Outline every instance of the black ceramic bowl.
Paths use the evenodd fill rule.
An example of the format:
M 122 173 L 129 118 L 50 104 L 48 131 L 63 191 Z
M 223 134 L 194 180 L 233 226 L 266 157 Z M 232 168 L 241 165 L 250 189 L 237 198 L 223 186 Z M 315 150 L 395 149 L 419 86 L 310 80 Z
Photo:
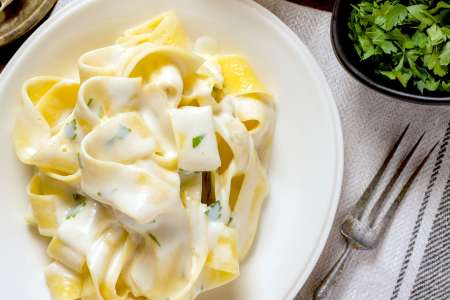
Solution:
M 358 56 L 348 35 L 348 25 L 347 25 L 352 8 L 351 4 L 359 3 L 359 0 L 336 0 L 334 6 L 331 24 L 331 38 L 334 52 L 342 66 L 355 78 L 367 86 L 383 94 L 407 101 L 423 104 L 437 105 L 440 104 L 450 105 L 450 93 L 434 92 L 425 92 L 422 94 L 416 89 L 412 87 L 404 88 L 400 83 L 384 78 L 380 75 L 375 73 L 368 66 L 361 63 Z

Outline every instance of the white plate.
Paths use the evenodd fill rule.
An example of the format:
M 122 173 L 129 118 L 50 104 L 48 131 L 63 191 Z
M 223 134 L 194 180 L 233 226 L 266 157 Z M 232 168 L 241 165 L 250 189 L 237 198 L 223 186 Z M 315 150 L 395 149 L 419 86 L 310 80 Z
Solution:
M 333 98 L 325 79 L 313 57 L 297 36 L 272 14 L 254 2 L 247 0 L 132 0 L 98 0 L 94 1 L 78 1 L 44 23 L 19 50 L 0 76 L 0 140 L 4 143 L 0 151 L 0 190 L 2 194 L 0 202 L 0 234 L 1 238 L 0 257 L 1 299 L 21 299 L 50 300 L 42 270 L 47 263 L 45 248 L 48 241 L 39 237 L 27 227 L 24 217 L 27 210 L 25 187 L 29 178 L 29 170 L 16 160 L 11 140 L 11 133 L 15 111 L 19 102 L 19 91 L 24 80 L 32 76 L 45 74 L 76 77 L 76 59 L 85 51 L 112 43 L 119 32 L 171 8 L 178 13 L 191 38 L 206 34 L 217 38 L 224 51 L 243 54 L 249 57 L 251 63 L 278 100 L 278 116 L 271 173 L 272 191 L 264 206 L 258 236 L 250 256 L 243 264 L 240 278 L 231 284 L 207 295 L 203 299 L 275 300 L 292 299 L 310 274 L 326 241 L 334 217 L 340 191 L 343 168 L 343 146 L 340 122 Z

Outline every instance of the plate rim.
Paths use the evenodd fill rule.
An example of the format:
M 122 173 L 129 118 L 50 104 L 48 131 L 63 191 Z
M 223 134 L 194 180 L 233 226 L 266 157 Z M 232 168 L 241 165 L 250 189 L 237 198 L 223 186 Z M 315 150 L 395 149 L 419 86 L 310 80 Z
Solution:
M 335 172 L 335 180 L 333 190 L 330 201 L 331 203 L 326 222 L 322 226 L 321 234 L 309 262 L 304 269 L 298 276 L 290 290 L 286 292 L 285 299 L 294 299 L 306 282 L 314 269 L 323 251 L 331 231 L 332 226 L 334 222 L 341 195 L 342 189 L 344 166 L 344 141 L 342 128 L 342 124 L 336 103 L 330 87 L 326 78 L 316 59 L 306 45 L 294 31 L 269 10 L 257 2 L 250 0 L 234 0 L 240 2 L 254 8 L 261 13 L 262 16 L 276 26 L 292 40 L 294 46 L 300 50 L 307 58 L 308 66 L 322 83 L 323 92 L 328 100 L 324 102 L 333 119 L 334 131 L 334 136 L 336 140 L 336 150 L 335 157 L 336 161 Z
M 255 13 L 275 27 L 281 33 L 286 35 L 296 49 L 306 57 L 305 61 L 312 72 L 321 83 L 321 92 L 324 97 L 323 103 L 332 119 L 333 133 L 336 147 L 335 152 L 334 181 L 329 201 L 329 209 L 327 213 L 327 217 L 322 227 L 321 232 L 307 264 L 299 273 L 291 286 L 285 293 L 284 299 L 294 299 L 304 285 L 314 269 L 323 251 L 331 231 L 332 226 L 334 222 L 342 190 L 344 167 L 344 142 L 342 124 L 336 102 L 327 80 L 321 68 L 309 49 L 296 33 L 274 14 L 266 8 L 253 0 L 231 0 L 247 6 L 253 8 Z M 96 0 L 84 0 L 80 1 L 72 1 L 53 14 L 39 26 L 19 48 L 7 64 L 0 74 L 0 90 L 12 71 L 13 67 L 23 54 L 28 46 L 32 44 L 59 20 L 81 7 Z

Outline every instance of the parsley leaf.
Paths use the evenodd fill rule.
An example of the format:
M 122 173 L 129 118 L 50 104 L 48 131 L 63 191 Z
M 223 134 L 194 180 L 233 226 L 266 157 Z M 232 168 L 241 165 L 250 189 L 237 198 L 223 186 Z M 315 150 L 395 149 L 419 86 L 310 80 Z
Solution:
M 389 71 L 380 71 L 381 74 L 387 77 L 392 80 L 393 80 L 397 79 L 405 88 L 407 85 L 409 80 L 412 76 L 412 74 L 411 70 L 404 68 L 404 59 L 402 58 L 399 63 L 393 70 Z
M 222 207 L 220 202 L 218 201 L 216 201 L 212 203 L 205 212 L 205 213 L 209 218 L 209 219 L 213 221 L 218 220 L 221 216 L 222 215 L 221 213 Z
M 434 46 L 435 46 L 445 41 L 446 37 L 441 30 L 436 24 L 434 24 L 426 30 L 427 33 L 431 41 L 431 45 Z
M 123 125 L 120 125 L 118 129 L 118 131 L 116 137 L 119 139 L 124 139 L 132 130 L 129 128 Z
M 415 23 L 419 23 L 418 28 L 419 30 L 423 30 L 434 23 L 435 21 L 433 17 L 427 12 L 427 5 L 423 4 L 418 4 L 416 5 L 412 5 L 407 7 L 407 9 L 410 15 L 409 14 L 409 19 L 410 21 Z
M 374 18 L 374 23 L 386 31 L 391 31 L 395 25 L 396 27 L 399 23 L 403 22 L 408 15 L 408 10 L 404 5 L 393 2 L 388 1 L 381 4 L 380 8 L 379 13 L 375 19 Z
M 382 30 L 377 27 L 373 26 L 367 32 L 367 37 L 371 39 L 372 44 L 380 47 L 384 53 L 388 54 L 397 52 L 397 48 L 393 43 L 392 41 L 388 40 L 388 37 L 386 33 Z
M 68 211 L 68 214 L 66 216 L 66 220 L 75 218 L 78 213 L 86 206 L 86 201 L 83 199 L 78 205 Z
M 409 87 L 415 88 L 421 92 L 428 91 L 450 91 L 450 74 L 449 70 L 450 60 L 450 5 L 449 1 L 415 0 L 361 0 L 356 4 L 352 5 L 352 9 L 348 22 L 349 37 L 353 44 L 355 50 L 365 68 L 369 69 L 389 80 L 396 81 L 404 88 Z
M 197 148 L 201 142 L 202 142 L 205 137 L 205 134 L 200 135 L 196 136 L 192 139 L 192 146 L 193 148 Z
M 117 130 L 116 134 L 106 142 L 107 147 L 108 146 L 112 146 L 116 141 L 117 140 L 121 140 L 125 139 L 128 134 L 132 132 L 132 129 L 128 128 L 127 126 L 121 125 L 120 125 Z
M 75 140 L 77 136 L 77 123 L 76 119 L 73 119 L 72 121 L 66 124 L 64 128 L 64 132 L 66 137 L 71 140 Z
M 420 31 L 416 31 L 411 38 L 412 41 L 414 45 L 414 47 L 416 47 L 420 49 L 426 49 L 428 46 L 428 44 L 432 45 L 431 44 L 426 34 Z
M 441 65 L 448 66 L 446 65 L 450 64 L 450 41 L 445 44 L 445 45 L 442 49 L 439 56 L 439 62 Z

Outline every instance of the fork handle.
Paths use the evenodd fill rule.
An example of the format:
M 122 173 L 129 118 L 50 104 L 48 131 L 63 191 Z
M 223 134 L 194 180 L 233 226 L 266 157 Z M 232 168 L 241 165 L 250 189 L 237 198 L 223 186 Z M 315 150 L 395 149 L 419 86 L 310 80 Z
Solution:
M 322 281 L 318 287 L 315 291 L 313 298 L 313 300 L 324 300 L 329 294 L 336 284 L 339 277 L 342 273 L 351 256 L 353 249 L 350 245 L 348 241 L 346 241 L 346 246 L 345 250 L 339 259 L 332 268 L 327 274 Z

